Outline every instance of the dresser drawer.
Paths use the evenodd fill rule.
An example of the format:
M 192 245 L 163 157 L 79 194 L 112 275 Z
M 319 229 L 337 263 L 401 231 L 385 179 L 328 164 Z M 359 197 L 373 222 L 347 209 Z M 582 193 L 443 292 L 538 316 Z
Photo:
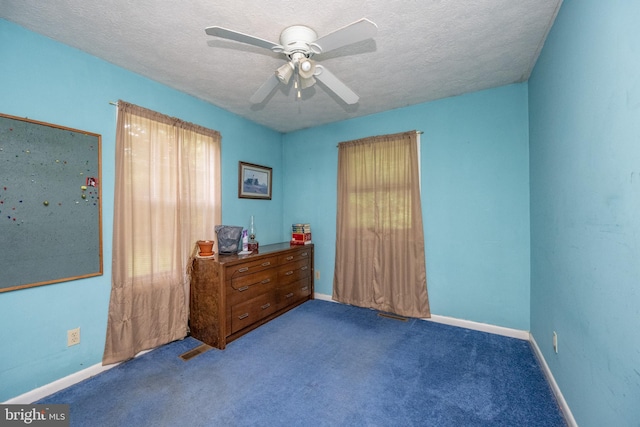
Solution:
M 278 309 L 286 307 L 298 301 L 306 298 L 310 296 L 311 292 L 310 282 L 308 278 L 305 278 L 278 289 Z
M 291 283 L 298 280 L 310 276 L 310 267 L 308 259 L 304 259 L 294 262 L 288 263 L 278 268 L 278 283 L 281 285 Z
M 231 333 L 234 333 L 252 324 L 277 311 L 278 308 L 275 300 L 273 294 L 263 294 L 245 302 L 232 306 L 231 311 Z
M 270 291 L 274 287 L 277 280 L 277 271 L 275 268 L 271 268 L 251 274 L 239 276 L 228 281 L 229 285 L 227 291 L 228 303 L 230 306 L 240 302 L 248 300 L 262 293 Z
M 225 273 L 227 278 L 235 278 L 255 273 L 276 266 L 278 261 L 277 255 L 272 257 L 264 258 L 257 260 L 244 262 L 244 263 L 226 267 L 226 271 Z
M 304 249 L 301 249 L 294 252 L 288 253 L 289 254 L 279 256 L 278 263 L 281 265 L 292 262 L 298 261 L 304 259 L 309 259 L 311 256 L 311 251 L 308 247 Z

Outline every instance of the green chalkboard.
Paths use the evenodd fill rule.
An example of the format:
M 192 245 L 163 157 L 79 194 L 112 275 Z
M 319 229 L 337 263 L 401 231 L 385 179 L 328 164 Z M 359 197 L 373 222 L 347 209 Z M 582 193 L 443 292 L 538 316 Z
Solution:
M 0 292 L 4 292 L 99 275 L 103 273 L 101 219 L 101 135 L 22 118 L 0 114 Z

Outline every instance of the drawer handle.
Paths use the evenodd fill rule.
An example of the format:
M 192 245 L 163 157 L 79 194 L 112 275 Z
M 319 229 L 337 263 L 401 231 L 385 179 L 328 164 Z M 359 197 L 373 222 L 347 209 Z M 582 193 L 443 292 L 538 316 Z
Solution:
M 303 270 L 309 269 L 308 268 L 308 266 L 304 266 L 300 269 Z
M 248 267 L 245 267 L 241 268 L 237 271 L 240 272 L 242 272 L 240 273 L 248 271 L 249 269 Z
M 300 289 L 303 291 L 304 291 L 308 290 L 308 286 L 306 286 Z
M 242 292 L 248 290 L 249 288 L 249 286 L 247 285 L 239 288 L 238 287 L 238 291 Z
M 284 274 L 286 275 L 290 275 L 294 273 L 294 271 L 288 271 Z
M 288 261 L 292 260 L 293 258 L 294 260 L 294 256 L 289 256 L 285 259 Z
M 249 315 L 249 313 L 245 313 L 239 316 L 238 317 L 239 321 L 240 320 L 247 318 Z
M 263 310 L 268 308 L 272 305 L 269 303 L 267 303 L 263 305 L 262 304 L 261 309 L 263 309 Z
M 309 254 L 306 252 L 302 253 L 301 252 L 301 256 L 305 257 Z
M 261 265 L 264 266 L 269 266 L 271 263 L 267 261 L 267 262 L 262 263 Z
M 260 282 L 261 284 L 265 284 L 270 282 L 270 279 L 265 279 Z
M 287 299 L 293 297 L 294 295 L 294 293 L 288 293 L 286 296 Z

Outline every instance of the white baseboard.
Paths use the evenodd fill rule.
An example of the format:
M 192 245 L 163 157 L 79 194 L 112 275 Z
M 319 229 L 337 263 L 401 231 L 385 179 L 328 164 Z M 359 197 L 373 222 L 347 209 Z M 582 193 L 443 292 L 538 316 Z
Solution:
M 101 373 L 119 365 L 119 363 L 104 366 L 99 363 L 79 371 L 23 394 L 7 400 L 4 404 L 30 404 L 50 395 Z M 138 353 L 135 357 L 142 355 L 152 350 L 146 350 Z
M 314 293 L 314 298 L 317 299 L 331 302 L 338 303 L 332 299 L 331 295 L 324 294 L 318 293 Z
M 529 332 L 527 331 L 504 327 L 462 319 L 432 314 L 431 318 L 422 319 L 424 320 L 473 330 L 524 340 L 529 340 Z
M 514 338 L 525 340 L 529 340 L 529 331 L 520 330 L 498 326 L 450 317 L 432 314 L 431 318 L 425 318 L 423 320 L 465 328 Z M 315 293 L 313 298 L 336 303 L 330 295 L 325 294 Z
M 6 401 L 5 404 L 30 404 L 61 390 L 112 368 L 118 364 L 103 366 L 99 363 L 88 368 L 84 369 L 40 387 Z
M 566 422 L 569 427 L 578 427 L 578 425 L 552 373 L 542 353 L 533 336 L 534 335 L 529 334 L 529 341 L 540 364 L 544 374 L 546 377 L 551 387 Z

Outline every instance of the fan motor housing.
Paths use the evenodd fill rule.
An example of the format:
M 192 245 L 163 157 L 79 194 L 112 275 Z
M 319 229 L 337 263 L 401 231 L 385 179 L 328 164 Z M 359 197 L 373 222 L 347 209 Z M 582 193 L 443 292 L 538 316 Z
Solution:
M 296 25 L 285 28 L 280 35 L 280 43 L 284 48 L 284 53 L 289 55 L 296 52 L 304 53 L 307 57 L 315 53 L 320 53 L 319 47 L 313 43 L 317 40 L 317 33 L 312 29 L 306 26 L 300 25 Z

